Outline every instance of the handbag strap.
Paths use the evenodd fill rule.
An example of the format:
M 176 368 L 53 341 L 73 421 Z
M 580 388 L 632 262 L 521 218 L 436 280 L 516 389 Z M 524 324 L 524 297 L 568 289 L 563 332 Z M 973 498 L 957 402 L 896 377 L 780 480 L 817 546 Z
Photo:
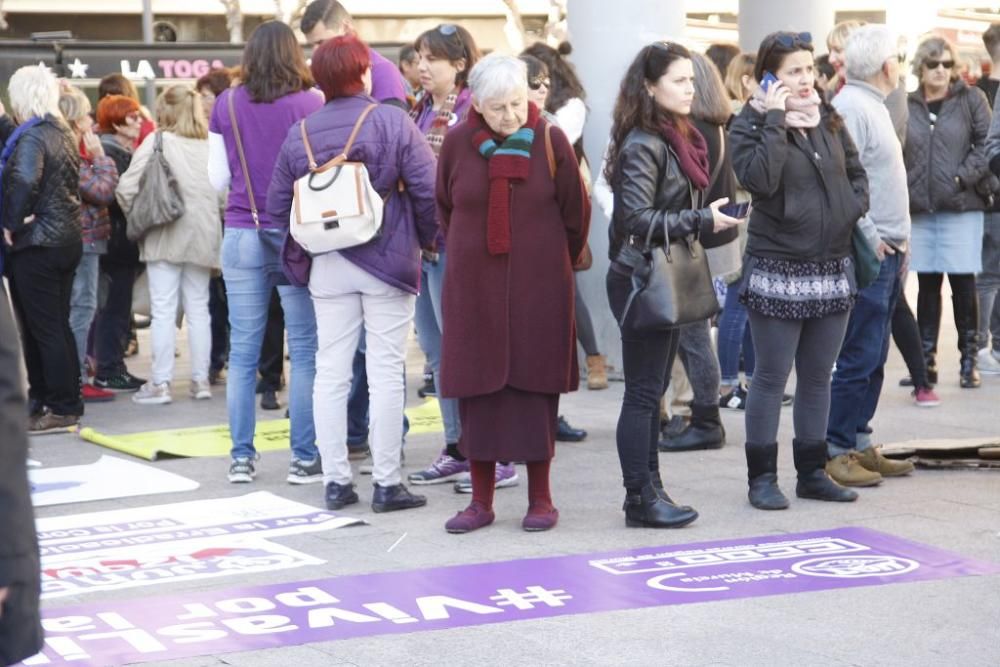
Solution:
M 551 178 L 555 178 L 557 166 L 552 144 L 551 135 L 551 123 L 546 123 L 544 133 L 546 154 Z
M 726 154 L 726 145 L 724 132 L 721 125 L 717 127 L 719 135 L 720 147 L 720 154 L 717 163 L 712 172 L 708 189 L 709 190 L 713 187 L 722 170 Z
M 341 153 L 328 162 L 327 165 L 342 162 L 348 160 L 348 154 L 359 132 L 364 121 L 372 110 L 379 105 L 373 103 L 367 106 L 360 115 L 354 125 L 344 148 Z M 300 132 L 306 152 L 309 165 L 310 171 L 315 171 L 319 169 L 309 142 L 305 118 L 300 123 Z
M 260 227 L 258 210 L 256 204 L 248 169 L 234 106 L 235 88 L 229 91 L 230 93 L 227 99 L 228 103 L 228 110 L 236 144 L 238 156 L 240 161 L 245 181 L 252 217 L 256 227 Z

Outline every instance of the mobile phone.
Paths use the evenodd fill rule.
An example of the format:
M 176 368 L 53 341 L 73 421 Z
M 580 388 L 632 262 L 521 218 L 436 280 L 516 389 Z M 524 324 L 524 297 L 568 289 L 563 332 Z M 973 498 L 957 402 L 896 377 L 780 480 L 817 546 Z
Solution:
M 740 203 L 730 203 L 719 207 L 719 211 L 728 216 L 738 219 L 742 219 L 748 216 L 750 206 L 750 202 L 744 202 Z
M 762 79 L 760 83 L 763 92 L 766 93 L 771 85 L 779 81 L 770 71 L 765 71 Z

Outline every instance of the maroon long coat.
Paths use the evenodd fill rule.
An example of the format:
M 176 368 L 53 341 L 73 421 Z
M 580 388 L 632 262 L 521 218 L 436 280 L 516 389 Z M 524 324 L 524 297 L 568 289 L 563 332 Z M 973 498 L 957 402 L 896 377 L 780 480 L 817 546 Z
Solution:
M 544 120 L 537 127 L 531 151 L 529 179 L 513 183 L 511 190 L 511 253 L 493 256 L 487 251 L 488 162 L 471 143 L 475 129 L 466 122 L 454 127 L 447 135 L 440 154 L 436 187 L 438 214 L 446 237 L 447 257 L 443 288 L 443 331 L 440 391 L 445 397 L 463 398 L 493 393 L 508 385 L 524 391 L 557 395 L 577 389 L 579 378 L 574 317 L 574 281 L 572 265 L 586 243 L 591 208 L 583 187 L 575 155 L 563 132 L 553 125 L 550 136 L 557 165 L 554 179 L 551 174 L 545 147 Z

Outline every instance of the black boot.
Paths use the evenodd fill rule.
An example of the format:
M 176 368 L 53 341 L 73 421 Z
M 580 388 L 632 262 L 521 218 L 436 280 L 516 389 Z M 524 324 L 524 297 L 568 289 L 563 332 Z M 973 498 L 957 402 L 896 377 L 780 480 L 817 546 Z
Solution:
M 656 491 L 658 496 L 665 501 L 673 505 L 677 505 L 665 490 L 659 470 L 650 472 L 650 482 Z M 689 506 L 683 505 L 679 505 L 681 509 L 689 510 L 693 509 Z M 622 509 L 626 509 L 624 505 Z
M 938 384 L 938 370 L 936 364 L 936 355 L 941 315 L 941 298 L 940 291 L 932 292 L 923 290 L 918 293 L 917 316 L 918 324 L 927 373 L 928 382 L 932 385 Z
M 624 507 L 626 518 L 626 525 L 630 527 L 673 528 L 678 528 L 686 525 L 698 518 L 698 513 L 693 508 L 686 506 L 678 506 L 661 498 L 654 486 L 650 483 L 638 490 L 628 490 L 626 497 Z
M 825 470 L 825 466 L 827 458 L 827 444 L 823 441 L 809 441 L 793 440 L 793 454 L 798 477 L 796 489 L 796 495 L 801 498 L 840 502 L 850 502 L 857 499 L 857 493 L 838 484 L 829 477 Z
M 788 508 L 790 502 L 777 485 L 777 476 L 776 469 L 778 445 L 774 443 L 762 445 L 746 443 L 745 449 L 748 468 L 749 490 L 748 496 L 751 504 L 758 509 L 767 510 L 779 510 Z
M 725 432 L 719 414 L 719 406 L 716 402 L 711 405 L 703 405 L 693 404 L 690 424 L 679 434 L 675 436 L 667 436 L 659 442 L 659 450 L 665 452 L 675 452 L 723 448 L 725 441 Z
M 960 354 L 960 387 L 965 388 L 978 388 L 982 384 L 977 367 L 978 341 L 978 298 L 974 280 L 968 280 L 952 285 L 953 293 L 952 297 L 954 318 L 958 335 L 958 347 Z

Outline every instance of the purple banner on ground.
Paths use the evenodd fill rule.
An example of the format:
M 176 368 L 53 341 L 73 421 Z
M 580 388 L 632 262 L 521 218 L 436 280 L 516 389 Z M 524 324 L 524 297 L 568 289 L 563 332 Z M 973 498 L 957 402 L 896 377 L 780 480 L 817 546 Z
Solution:
M 979 575 L 1000 574 L 1000 564 L 969 560 L 959 555 L 864 528 L 843 528 L 826 531 L 647 548 L 616 552 L 555 557 L 341 577 L 124 601 L 113 601 L 45 611 L 46 649 L 25 665 L 69 664 L 101 666 L 286 646 L 384 634 L 423 631 L 568 615 Z

